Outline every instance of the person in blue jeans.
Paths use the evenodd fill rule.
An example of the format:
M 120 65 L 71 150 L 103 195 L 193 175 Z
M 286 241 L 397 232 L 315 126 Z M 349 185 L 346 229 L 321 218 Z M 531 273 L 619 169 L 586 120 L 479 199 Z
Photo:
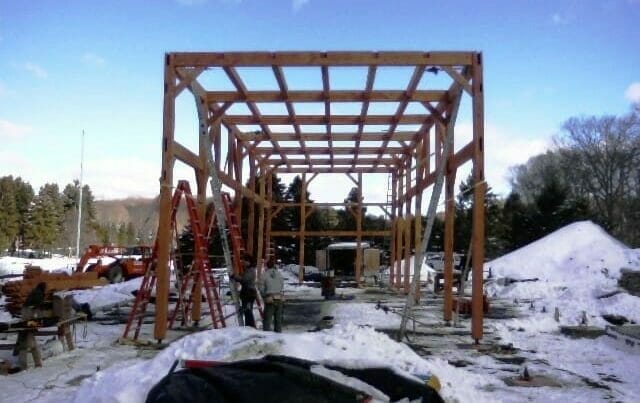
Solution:
M 284 297 L 284 280 L 281 274 L 275 266 L 274 262 L 271 258 L 267 263 L 267 268 L 261 278 L 261 285 L 260 289 L 265 303 L 264 311 L 263 330 L 267 331 L 271 331 L 272 325 L 275 332 L 282 332 L 282 324 Z

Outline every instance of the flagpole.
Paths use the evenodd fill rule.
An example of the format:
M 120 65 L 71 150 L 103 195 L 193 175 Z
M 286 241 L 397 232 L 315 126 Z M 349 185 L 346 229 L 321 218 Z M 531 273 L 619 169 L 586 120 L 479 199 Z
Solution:
M 82 129 L 81 146 L 81 150 L 80 173 L 79 190 L 78 213 L 77 227 L 76 250 L 76 259 L 79 259 L 79 253 L 81 232 L 82 212 L 83 190 L 83 171 L 84 149 L 84 145 L 85 133 Z

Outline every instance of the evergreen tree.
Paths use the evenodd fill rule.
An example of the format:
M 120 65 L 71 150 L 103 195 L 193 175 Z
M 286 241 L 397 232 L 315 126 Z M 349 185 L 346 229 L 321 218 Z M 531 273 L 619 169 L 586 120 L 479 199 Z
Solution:
M 19 215 L 16 203 L 15 184 L 12 176 L 7 176 L 0 178 L 0 256 L 7 248 L 11 249 L 19 233 Z
M 28 225 L 26 231 L 26 235 L 28 242 L 32 247 L 44 250 L 51 250 L 57 243 L 61 235 L 64 209 L 63 202 L 59 192 L 57 184 L 48 183 L 41 187 L 39 193 L 34 199 L 29 214 Z

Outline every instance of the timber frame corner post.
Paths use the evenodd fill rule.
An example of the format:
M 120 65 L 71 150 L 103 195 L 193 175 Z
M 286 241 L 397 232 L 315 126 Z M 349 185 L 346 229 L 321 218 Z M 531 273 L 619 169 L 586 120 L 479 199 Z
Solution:
M 154 338 L 165 339 L 169 283 L 170 230 L 169 226 L 171 191 L 175 181 L 173 168 L 177 160 L 193 168 L 198 187 L 198 201 L 205 204 L 208 154 L 212 152 L 215 170 L 223 184 L 236 194 L 236 214 L 241 215 L 240 196 L 250 200 L 247 219 L 249 234 L 258 231 L 256 238 L 245 243 L 260 262 L 272 255 L 271 239 L 285 236 L 298 238 L 300 247 L 299 264 L 303 267 L 305 239 L 318 236 L 355 238 L 358 244 L 373 236 L 391 236 L 391 287 L 408 293 L 408 271 L 399 264 L 421 241 L 422 194 L 435 183 L 438 167 L 446 160 L 447 198 L 451 195 L 457 169 L 468 161 L 473 161 L 474 192 L 473 227 L 472 337 L 478 342 L 482 337 L 482 318 L 484 240 L 484 121 L 482 53 L 473 51 L 451 52 L 344 52 L 248 52 L 170 53 L 165 56 L 162 161 L 160 184 L 160 218 L 158 235 L 157 300 Z M 340 231 L 310 231 L 304 223 L 314 207 L 343 207 L 345 202 L 307 204 L 304 199 L 298 203 L 283 203 L 273 199 L 271 174 L 300 173 L 304 190 L 318 174 L 344 173 L 357 187 L 358 200 L 352 204 L 356 221 L 356 228 Z M 175 139 L 175 100 L 185 89 L 193 95 L 199 119 L 199 148 L 193 151 Z M 459 105 L 464 95 L 472 98 L 473 137 L 467 144 L 457 144 L 445 159 L 442 155 L 444 139 L 453 135 Z M 392 178 L 390 201 L 370 203 L 362 199 L 363 176 L 375 173 L 386 174 Z M 453 240 L 453 203 L 447 203 L 445 239 L 445 306 L 451 306 L 451 288 Z M 367 205 L 381 207 L 392 223 L 390 230 L 363 231 L 360 214 Z M 362 87 L 337 90 L 332 82 L 335 72 L 346 67 L 361 70 L 365 79 Z M 272 230 L 271 220 L 285 208 L 299 210 L 301 227 L 292 231 Z M 315 69 L 320 79 L 312 89 L 298 90 L 289 72 L 296 67 Z M 392 73 L 400 68 L 411 70 L 409 81 L 390 89 L 376 89 L 376 76 Z M 252 88 L 246 74 L 257 70 L 273 78 L 273 87 L 268 90 Z M 296 108 L 304 102 L 323 105 L 315 114 L 297 113 Z M 209 69 L 227 82 L 219 86 L 211 80 L 198 80 Z M 340 114 L 344 103 L 358 104 L 360 113 Z M 446 88 L 434 86 L 432 78 L 438 73 L 449 82 Z M 363 256 L 356 254 L 356 280 L 360 281 Z M 264 107 L 268 104 L 276 104 L 280 113 L 275 115 Z M 240 105 L 245 112 L 233 112 L 233 105 Z M 445 321 L 451 312 L 444 311 Z M 244 186 L 243 179 L 252 185 Z

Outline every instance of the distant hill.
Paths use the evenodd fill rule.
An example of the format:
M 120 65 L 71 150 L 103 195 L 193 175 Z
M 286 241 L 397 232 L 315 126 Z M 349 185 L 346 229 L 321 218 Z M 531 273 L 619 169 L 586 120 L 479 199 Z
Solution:
M 146 233 L 155 233 L 157 229 L 159 217 L 159 197 L 153 198 L 132 198 L 109 200 L 95 200 L 96 220 L 102 225 L 111 223 L 120 224 L 120 223 L 127 224 L 131 222 L 137 230 Z M 177 216 L 179 228 L 188 222 L 188 218 L 186 212 L 181 206 Z

